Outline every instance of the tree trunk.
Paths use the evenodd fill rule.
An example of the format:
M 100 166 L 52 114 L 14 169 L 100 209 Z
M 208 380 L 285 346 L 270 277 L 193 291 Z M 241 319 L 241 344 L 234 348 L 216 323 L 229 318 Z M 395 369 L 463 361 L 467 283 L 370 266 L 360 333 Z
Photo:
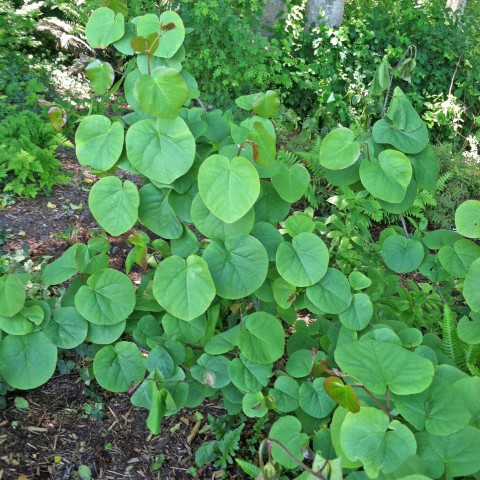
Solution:
M 339 27 L 342 23 L 344 11 L 345 0 L 309 0 L 307 7 L 307 20 L 308 24 L 315 23 L 313 24 L 318 25 L 318 18 L 324 11 L 324 21 L 329 25 Z M 467 1 L 465 0 L 452 0 L 455 1 Z
M 445 9 L 446 8 L 451 8 L 453 12 L 458 11 L 461 13 L 464 13 L 465 8 L 467 1 L 468 0 L 447 0 Z

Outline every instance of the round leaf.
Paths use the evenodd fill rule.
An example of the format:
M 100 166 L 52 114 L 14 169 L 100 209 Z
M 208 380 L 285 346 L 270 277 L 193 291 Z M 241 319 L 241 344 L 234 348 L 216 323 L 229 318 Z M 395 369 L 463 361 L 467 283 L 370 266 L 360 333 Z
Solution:
M 122 38 L 125 32 L 125 27 L 124 18 L 122 14 L 115 15 L 114 11 L 104 6 L 93 11 L 87 23 L 85 30 L 85 34 L 88 42 L 92 48 L 104 48 Z
M 341 323 L 346 327 L 353 330 L 363 330 L 369 323 L 373 315 L 373 305 L 368 295 L 361 293 L 357 293 L 353 295 L 353 300 L 347 309 L 340 313 L 339 316 Z
M 310 180 L 310 175 L 307 169 L 303 166 L 299 164 L 296 164 L 290 167 L 280 163 L 277 173 L 272 178 L 272 183 L 281 198 L 286 201 L 292 203 L 301 199 L 307 190 Z
M 170 184 L 187 172 L 193 164 L 195 156 L 195 140 L 185 122 L 180 118 L 172 120 L 152 120 L 148 119 L 137 122 L 128 130 L 126 137 L 126 146 L 128 159 L 137 170 L 153 181 L 163 184 Z
M 275 408 L 282 413 L 286 413 L 294 411 L 299 407 L 298 400 L 299 385 L 297 381 L 287 376 L 282 376 L 277 378 L 274 384 L 274 388 L 269 390 L 269 396 L 272 397 L 275 404 Z
M 183 228 L 169 202 L 169 198 L 170 190 L 166 189 L 158 189 L 152 184 L 147 184 L 140 189 L 139 194 L 139 198 L 140 202 L 139 206 L 138 215 L 141 222 L 150 230 L 164 239 L 177 239 L 183 234 Z
M 89 63 L 85 69 L 85 73 L 88 79 L 90 80 L 92 88 L 96 94 L 101 95 L 105 94 L 109 90 L 113 83 L 115 76 L 114 70 L 110 64 L 106 62 L 102 62 L 97 59 Z
M 118 236 L 128 231 L 135 225 L 138 216 L 139 198 L 139 194 L 134 183 L 127 180 L 122 184 L 121 180 L 116 177 L 113 176 L 101 178 L 92 188 L 89 196 L 89 207 L 94 217 L 103 228 L 112 235 Z
M 416 440 L 410 429 L 396 420 L 390 421 L 385 413 L 375 408 L 364 407 L 357 413 L 347 413 L 341 429 L 340 440 L 342 448 L 347 456 L 353 460 L 359 460 L 363 463 L 366 474 L 370 478 L 376 478 L 380 472 L 385 473 L 393 472 L 399 467 L 410 457 L 416 453 Z
M 54 310 L 52 318 L 43 331 L 48 338 L 59 348 L 68 349 L 74 348 L 81 344 L 86 339 L 88 328 L 88 323 L 78 312 L 75 307 L 62 307 Z
M 342 370 L 352 375 L 364 384 L 373 394 L 385 395 L 387 385 L 390 391 L 398 395 L 409 395 L 421 392 L 428 388 L 433 379 L 434 369 L 433 364 L 428 360 L 395 344 L 376 340 L 363 340 L 339 345 L 335 352 L 335 360 Z
M 25 300 L 26 298 L 25 287 L 21 281 L 16 277 L 12 275 L 5 275 L 0 277 L 0 305 L 2 305 L 1 316 L 11 317 L 19 312 L 24 306 Z
M 95 356 L 93 364 L 93 369 L 96 379 L 101 386 L 106 389 L 113 392 L 127 392 L 132 384 L 143 379 L 146 372 L 145 360 L 142 354 L 136 345 L 131 342 L 118 342 L 115 346 L 111 345 L 106 346 L 99 350 Z
M 252 101 L 251 107 L 256 114 L 262 117 L 266 118 L 270 118 L 274 116 L 278 110 L 280 103 L 279 97 L 277 92 L 270 90 L 264 93 L 262 92 L 253 96 Z
M 302 425 L 298 419 L 292 416 L 285 416 L 276 421 L 272 426 L 269 434 L 269 438 L 276 440 L 280 443 L 294 456 L 299 460 L 303 460 L 303 448 L 307 445 L 308 437 L 306 433 L 301 433 L 302 429 Z M 281 449 L 273 443 L 272 448 L 272 454 L 275 460 L 285 467 L 292 469 L 297 467 L 299 465 L 294 460 Z
M 401 152 L 394 150 L 385 150 L 380 153 L 378 160 L 374 158 L 367 159 L 363 159 L 360 165 L 360 179 L 365 188 L 373 195 L 379 199 L 391 203 L 400 203 L 404 199 L 412 177 L 412 167 L 408 158 Z
M 134 94 L 142 110 L 160 119 L 175 119 L 180 113 L 182 107 L 188 99 L 188 89 L 184 79 L 178 71 L 172 68 L 164 67 L 158 67 L 150 74 L 142 75 L 135 84 L 134 90 Z
M 203 162 L 199 170 L 198 179 L 199 193 L 206 207 L 217 217 L 227 223 L 232 223 L 240 219 L 252 208 L 260 193 L 260 180 L 254 166 L 246 159 L 242 157 L 236 157 L 231 160 L 221 155 L 213 155 Z
M 244 317 L 244 324 L 239 336 L 239 347 L 242 354 L 250 361 L 260 364 L 270 364 L 281 358 L 284 352 L 285 335 L 282 325 L 274 316 L 264 312 L 257 312 Z
M 231 383 L 228 373 L 228 369 L 230 361 L 224 356 L 214 356 L 204 353 L 197 359 L 197 364 L 192 367 L 191 372 L 194 379 L 205 385 L 215 388 L 222 388 Z
M 468 305 L 472 310 L 476 312 L 480 312 L 480 291 L 479 287 L 480 271 L 480 259 L 476 259 L 471 265 L 466 275 L 463 290 L 463 294 Z
M 286 217 L 290 211 L 291 204 L 282 199 L 278 194 L 275 188 L 271 182 L 261 181 L 261 194 L 255 204 L 255 216 L 256 222 L 264 222 L 276 225 Z
M 47 382 L 55 372 L 57 360 L 57 347 L 47 338 L 43 332 L 36 332 L 25 335 L 18 336 L 8 335 L 0 341 L 0 375 L 11 387 L 23 390 L 33 389 Z
M 328 249 L 322 240 L 316 234 L 304 232 L 292 238 L 292 243 L 286 242 L 282 242 L 278 247 L 276 255 L 277 268 L 281 276 L 290 283 L 296 286 L 304 287 L 312 285 L 316 283 L 326 274 L 328 266 L 329 258 Z
M 205 250 L 203 258 L 207 263 L 216 287 L 217 294 L 223 298 L 234 299 L 246 297 L 258 289 L 264 283 L 268 269 L 268 255 L 262 244 L 255 237 L 244 235 L 238 235 L 226 239 L 225 243 L 213 242 Z
M 424 258 L 424 250 L 422 244 L 416 240 L 406 238 L 399 235 L 391 235 L 383 242 L 382 249 L 382 256 L 387 266 L 394 271 L 398 273 L 409 273 L 419 268 Z
M 333 411 L 336 406 L 335 402 L 326 392 L 323 385 L 324 379 L 322 378 L 318 378 L 311 382 L 307 381 L 300 386 L 299 393 L 299 404 L 303 411 L 304 411 L 309 415 L 315 418 L 325 418 Z
M 186 260 L 178 256 L 171 256 L 162 261 L 156 270 L 153 285 L 153 293 L 160 305 L 170 314 L 183 320 L 192 320 L 204 313 L 207 309 L 215 296 L 215 287 L 206 262 L 201 257 L 191 255 Z
M 346 168 L 354 164 L 359 156 L 360 154 L 360 144 L 355 140 L 355 136 L 353 132 L 347 128 L 337 128 L 326 135 L 321 144 L 318 158 L 320 165 L 330 170 L 338 170 Z
M 133 285 L 129 278 L 124 274 L 115 270 L 106 268 L 98 271 L 88 278 L 87 285 L 83 285 L 79 290 L 75 296 L 75 306 L 80 314 L 90 322 L 100 325 L 113 325 L 122 321 L 133 311 L 135 304 L 135 290 Z
M 409 131 L 401 130 L 396 128 L 386 119 L 381 119 L 374 124 L 372 132 L 374 140 L 378 143 L 392 145 L 396 148 L 408 154 L 417 154 L 423 151 L 428 146 L 428 130 L 426 124 L 422 122 L 419 127 Z
M 121 122 L 116 122 L 112 123 L 107 117 L 100 115 L 92 115 L 82 119 L 75 135 L 76 152 L 79 163 L 83 165 L 89 166 L 97 170 L 106 171 L 113 167 L 120 157 L 123 149 L 124 137 L 124 129 Z
M 255 219 L 254 209 L 250 209 L 244 216 L 232 223 L 226 223 L 213 214 L 205 205 L 198 193 L 192 203 L 191 211 L 192 221 L 200 232 L 208 238 L 215 240 L 224 240 L 229 237 L 237 235 L 248 235 L 251 231 L 253 227 Z
M 360 402 L 352 386 L 350 385 L 345 385 L 341 379 L 337 377 L 329 377 L 324 380 L 323 386 L 326 392 L 334 401 L 344 408 L 353 413 L 360 411 Z
M 252 393 L 260 391 L 262 388 L 267 386 L 272 375 L 272 365 L 267 364 L 265 365 L 255 363 L 250 361 L 241 355 L 240 358 L 236 358 L 231 361 L 228 368 L 228 373 L 233 384 L 242 392 L 250 392 Z
M 339 270 L 332 268 L 328 268 L 327 272 L 319 282 L 312 286 L 308 287 L 306 291 L 308 299 L 318 308 L 326 313 L 337 314 L 343 312 L 350 304 L 352 300 L 352 293 L 347 278 Z
M 458 207 L 455 213 L 455 222 L 458 233 L 469 238 L 480 238 L 480 201 L 476 200 L 467 200 Z

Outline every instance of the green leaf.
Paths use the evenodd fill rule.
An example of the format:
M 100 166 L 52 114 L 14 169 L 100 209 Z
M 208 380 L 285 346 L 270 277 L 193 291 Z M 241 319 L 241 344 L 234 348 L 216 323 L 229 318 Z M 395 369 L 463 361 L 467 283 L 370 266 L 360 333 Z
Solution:
M 312 233 L 301 233 L 293 238 L 291 243 L 286 241 L 281 243 L 278 247 L 276 255 L 277 268 L 281 276 L 287 281 L 295 286 L 304 287 L 312 285 L 318 282 L 327 272 L 329 258 L 328 249 L 322 240 L 316 235 Z
M 177 239 L 183 234 L 183 228 L 169 202 L 169 195 L 171 191 L 167 189 L 158 189 L 152 184 L 147 184 L 142 187 L 139 192 L 139 198 L 140 202 L 138 212 L 139 219 L 147 228 L 164 239 Z
M 106 62 L 102 62 L 97 59 L 89 63 L 85 69 L 85 73 L 87 77 L 90 81 L 93 90 L 96 94 L 101 95 L 105 94 L 110 88 L 113 84 L 115 76 L 114 70 L 110 64 Z
M 465 278 L 467 272 L 471 264 L 480 257 L 480 247 L 470 240 L 463 239 L 456 241 L 453 246 L 443 246 L 438 253 L 438 257 L 443 268 L 452 276 L 460 278 Z
M 226 223 L 213 214 L 205 205 L 198 193 L 192 203 L 191 212 L 192 220 L 197 228 L 204 236 L 213 240 L 218 240 L 225 241 L 226 238 L 237 235 L 248 235 L 251 231 L 254 225 L 255 217 L 254 210 L 250 209 L 244 216 L 232 223 Z
M 121 180 L 116 177 L 112 176 L 100 179 L 92 188 L 89 195 L 89 207 L 94 217 L 103 228 L 112 235 L 117 236 L 121 235 L 129 230 L 135 225 L 138 216 L 139 198 L 139 194 L 134 183 L 127 180 L 122 184 Z
M 254 95 L 251 103 L 253 111 L 258 115 L 265 118 L 270 118 L 274 116 L 277 112 L 280 106 L 280 102 L 277 91 L 268 90 L 268 91 L 264 93 L 262 92 Z M 250 110 L 247 107 L 246 110 Z
M 318 162 L 324 167 L 330 170 L 340 170 L 348 167 L 354 164 L 357 160 L 360 154 L 360 144 L 355 140 L 355 136 L 353 132 L 347 128 L 336 128 L 328 134 L 323 140 L 320 147 Z
M 358 271 L 354 271 L 350 273 L 348 278 L 349 282 L 353 289 L 357 290 L 361 290 L 369 287 L 372 283 L 371 279 L 366 276 L 362 273 Z
M 361 181 L 365 188 L 373 195 L 379 199 L 391 203 L 400 203 L 404 199 L 412 177 L 412 167 L 408 158 L 403 153 L 393 150 L 385 150 L 380 153 L 378 160 L 374 158 L 362 160 L 360 166 L 360 175 Z
M 185 122 L 179 117 L 172 120 L 154 120 L 146 119 L 135 123 L 128 131 L 126 137 L 126 146 L 128 158 L 134 167 L 152 181 L 162 184 L 170 184 L 188 172 L 193 164 L 195 156 L 195 140 Z
M 306 377 L 312 373 L 312 371 L 314 360 L 314 356 L 311 350 L 302 349 L 294 352 L 289 355 L 287 362 L 285 366 L 285 371 L 293 377 L 298 378 Z
M 204 353 L 197 359 L 197 364 L 192 367 L 191 372 L 194 379 L 205 385 L 215 388 L 222 388 L 229 384 L 231 381 L 228 374 L 228 369 L 230 362 L 225 356 L 214 356 Z
M 480 318 L 475 318 L 472 322 L 466 317 L 462 317 L 459 321 L 457 327 L 457 333 L 460 340 L 467 344 L 476 345 L 480 343 Z
M 280 164 L 278 171 L 272 178 L 272 183 L 281 198 L 286 201 L 292 203 L 301 199 L 307 190 L 310 180 L 310 175 L 308 171 L 304 166 L 297 164 L 290 167 L 284 164 Z
M 240 333 L 239 340 L 239 347 L 242 354 L 249 360 L 256 363 L 265 365 L 270 364 L 281 358 L 284 352 L 285 335 L 282 325 L 274 316 L 264 312 L 258 312 L 245 316 L 243 327 Z
M 414 435 L 407 427 L 396 420 L 390 421 L 385 413 L 377 409 L 369 407 L 362 407 L 358 413 L 347 413 L 341 429 L 340 439 L 341 445 L 347 456 L 352 459 L 361 461 L 369 478 L 376 478 L 380 472 L 385 473 L 393 472 L 409 458 L 416 453 L 416 443 Z
M 59 348 L 68 349 L 74 348 L 81 344 L 86 339 L 88 328 L 88 323 L 78 312 L 75 307 L 62 307 L 54 310 L 52 318 L 43 330 L 46 336 Z
M 275 404 L 275 408 L 280 412 L 285 413 L 295 411 L 299 405 L 298 401 L 299 385 L 297 381 L 287 376 L 279 376 L 274 383 L 274 388 L 269 390 L 269 395 L 273 400 Z
M 267 386 L 272 375 L 272 364 L 259 364 L 251 361 L 240 354 L 240 358 L 236 358 L 231 361 L 228 368 L 228 373 L 232 382 L 240 391 L 253 393 L 256 392 L 261 391 L 262 388 Z
M 81 266 L 77 260 L 84 249 L 86 250 L 85 246 L 79 243 L 69 247 L 69 248 L 57 259 L 45 267 L 42 274 L 42 283 L 49 285 L 54 285 L 62 283 L 67 280 L 80 271 Z
M 306 433 L 301 433 L 302 429 L 302 425 L 298 419 L 288 415 L 277 420 L 272 426 L 268 438 L 276 440 L 282 444 L 289 452 L 301 462 L 303 459 L 303 448 L 308 444 L 308 437 Z M 285 467 L 292 469 L 297 467 L 298 463 L 292 460 L 284 451 L 274 444 L 272 446 L 272 454 L 275 460 Z
M 426 124 L 422 122 L 420 126 L 416 129 L 411 131 L 404 131 L 396 128 L 386 119 L 381 119 L 374 124 L 372 132 L 374 140 L 379 143 L 392 145 L 399 150 L 407 154 L 417 154 L 423 151 L 428 146 L 428 130 Z
M 207 309 L 215 296 L 215 286 L 209 271 L 206 260 L 192 254 L 186 260 L 177 256 L 169 257 L 162 261 L 156 270 L 153 285 L 153 293 L 160 305 L 170 314 L 183 320 L 192 320 L 204 313 Z
M 458 207 L 455 213 L 455 222 L 458 233 L 469 238 L 480 238 L 480 201 L 476 200 L 467 200 Z
M 434 191 L 439 174 L 440 166 L 439 161 L 432 146 L 428 145 L 426 148 L 417 154 L 408 156 L 412 163 L 415 173 L 415 178 L 419 187 L 430 191 Z
M 384 395 L 388 386 L 391 392 L 398 395 L 409 395 L 422 392 L 429 387 L 433 379 L 434 369 L 433 364 L 428 360 L 393 343 L 374 340 L 362 340 L 339 345 L 335 351 L 335 359 L 340 368 L 362 382 L 373 394 Z
M 142 110 L 160 119 L 175 119 L 180 113 L 182 107 L 189 97 L 188 93 L 188 89 L 184 79 L 178 71 L 172 68 L 164 67 L 158 67 L 150 74 L 142 75 L 135 84 L 134 90 L 134 94 Z
M 391 235 L 383 242 L 382 249 L 382 256 L 387 266 L 391 269 L 398 273 L 408 273 L 414 271 L 420 267 L 424 257 L 424 250 L 422 244 L 416 240 L 406 238 L 399 235 Z
M 380 205 L 385 211 L 389 213 L 400 214 L 407 212 L 412 206 L 417 198 L 418 188 L 417 184 L 413 178 L 412 178 L 407 188 L 405 196 L 401 202 L 397 203 L 391 203 L 379 200 Z
M 333 411 L 336 406 L 335 401 L 328 395 L 323 386 L 324 378 L 318 378 L 311 382 L 307 381 L 300 386 L 299 393 L 299 404 L 303 411 L 304 411 L 309 415 L 315 418 L 325 418 Z
M 137 34 L 144 36 L 154 32 L 158 33 L 161 29 L 161 25 L 166 25 L 170 23 L 175 23 L 175 28 L 168 31 L 164 31 L 162 34 L 159 47 L 155 54 L 155 56 L 166 58 L 172 58 L 181 46 L 185 37 L 185 29 L 182 21 L 180 17 L 176 12 L 170 11 L 165 11 L 160 15 L 160 19 L 156 14 L 146 14 L 141 17 L 137 25 Z
M 242 400 L 242 409 L 246 416 L 251 418 L 262 417 L 267 413 L 268 409 L 263 394 L 260 392 L 253 392 L 251 393 L 246 393 Z
M 271 182 L 261 181 L 261 191 L 260 196 L 254 205 L 256 222 L 266 222 L 276 226 L 281 221 L 289 214 L 290 210 L 291 204 L 282 199 L 278 194 L 275 188 Z
M 274 226 L 269 223 L 263 222 L 256 222 L 251 230 L 251 234 L 260 241 L 265 248 L 268 254 L 269 261 L 275 261 L 277 248 L 283 241 L 283 237 L 281 233 Z
M 432 383 L 428 389 L 418 394 L 405 396 L 392 396 L 395 406 L 399 411 L 401 415 L 419 431 L 425 430 L 430 433 L 436 435 L 449 435 L 460 430 L 468 424 L 471 418 L 470 414 L 466 408 L 463 400 L 459 392 L 447 381 L 435 375 Z
M 280 307 L 284 309 L 288 309 L 291 305 L 291 303 L 295 300 L 296 296 L 296 287 L 286 281 L 282 278 L 277 278 L 273 283 L 272 290 L 275 301 Z
M 87 340 L 93 343 L 100 345 L 106 345 L 114 342 L 120 338 L 124 331 L 126 326 L 126 319 L 120 322 L 113 325 L 99 325 L 92 323 L 88 322 L 88 327 Z
M 480 271 L 480 259 L 476 259 L 471 265 L 466 275 L 463 290 L 463 294 L 468 305 L 472 310 L 476 312 L 480 312 L 480 291 L 479 287 Z
M 352 386 L 350 385 L 345 385 L 341 379 L 337 377 L 329 377 L 324 380 L 323 386 L 326 393 L 336 402 L 341 406 L 351 412 L 356 413 L 360 411 L 360 402 Z
M 79 290 L 75 296 L 75 306 L 80 314 L 90 322 L 100 325 L 113 325 L 122 321 L 133 311 L 135 304 L 135 290 L 133 285 L 129 278 L 124 274 L 115 270 L 106 268 L 98 271 L 88 278 L 87 285 L 83 285 Z
M 152 349 L 149 354 L 146 360 L 146 367 L 149 372 L 152 372 L 156 369 L 160 371 L 164 377 L 168 379 L 174 374 L 175 366 L 172 358 L 168 352 L 161 346 L 157 346 Z
M 227 223 L 232 223 L 240 219 L 252 208 L 260 193 L 260 180 L 254 166 L 246 159 L 242 157 L 236 157 L 231 160 L 221 155 L 213 155 L 206 159 L 202 164 L 199 170 L 198 179 L 199 192 L 203 202 L 212 213 L 221 220 Z
M 478 472 L 480 468 L 480 457 L 478 454 L 480 447 L 480 430 L 470 426 L 466 426 L 461 430 L 450 435 L 436 435 L 425 432 L 420 432 L 416 434 L 416 438 L 418 447 L 418 454 L 423 461 L 429 478 L 439 478 L 447 472 L 449 478 L 468 476 Z
M 292 237 L 294 237 L 302 233 L 312 233 L 315 229 L 315 224 L 311 217 L 304 213 L 296 212 L 290 216 L 284 221 L 284 225 L 286 233 Z
M 389 64 L 388 59 L 389 58 L 385 57 L 380 64 L 375 72 L 374 76 L 369 92 L 370 95 L 380 95 L 386 90 L 387 90 L 390 83 L 390 75 L 391 67 Z
M 368 295 L 361 293 L 357 293 L 353 295 L 353 299 L 348 308 L 339 314 L 339 318 L 342 324 L 346 327 L 353 330 L 363 330 L 369 323 L 373 315 L 373 305 Z
M 131 41 L 135 36 L 136 26 L 131 22 L 125 22 L 125 32 L 123 36 L 113 44 L 116 49 L 121 53 L 125 55 L 134 55 L 134 52 L 131 46 Z
M 85 28 L 85 34 L 88 42 L 93 49 L 100 48 L 104 49 L 104 48 L 122 38 L 125 32 L 125 27 L 124 18 L 122 14 L 115 15 L 114 11 L 106 7 L 102 7 L 94 10 L 89 19 Z
M 101 386 L 106 389 L 113 392 L 127 392 L 132 384 L 143 379 L 146 373 L 145 360 L 142 354 L 138 348 L 134 343 L 122 341 L 115 344 L 106 346 L 100 349 L 95 356 L 93 364 L 93 369 L 96 379 Z
M 100 115 L 92 115 L 82 119 L 75 135 L 76 152 L 78 160 L 81 165 L 89 166 L 97 170 L 106 171 L 113 167 L 120 157 L 123 149 L 124 137 L 124 129 L 121 122 L 116 122 L 112 123 L 107 117 Z
M 208 323 L 204 314 L 190 321 L 181 320 L 167 313 L 163 317 L 162 322 L 165 332 L 169 337 L 176 337 L 177 340 L 185 344 L 194 344 L 202 338 L 207 331 L 207 327 Z
M 2 316 L 11 317 L 18 313 L 24 306 L 26 296 L 25 287 L 21 281 L 16 277 L 12 275 L 5 275 L 0 277 L 0 305 L 2 305 L 2 310 L 1 312 Z
M 211 273 L 218 295 L 224 298 L 231 299 L 243 298 L 251 294 L 259 288 L 265 280 L 268 269 L 268 255 L 262 244 L 255 237 L 244 235 L 239 235 L 225 239 L 225 243 L 214 241 L 206 248 L 203 256 Z
M 55 372 L 57 360 L 57 347 L 47 338 L 43 332 L 36 332 L 21 336 L 8 335 L 0 341 L 0 375 L 7 384 L 16 389 L 25 390 L 36 388 L 48 381 Z
M 247 139 L 253 144 L 253 156 L 255 164 L 262 167 L 268 167 L 274 164 L 276 155 L 276 140 L 275 136 L 270 134 L 263 124 L 259 122 L 254 122 Z
M 312 286 L 308 287 L 306 291 L 308 299 L 318 308 L 326 313 L 337 314 L 343 312 L 350 304 L 352 300 L 352 293 L 347 278 L 339 270 L 332 268 L 328 268 L 327 272 L 320 281 Z

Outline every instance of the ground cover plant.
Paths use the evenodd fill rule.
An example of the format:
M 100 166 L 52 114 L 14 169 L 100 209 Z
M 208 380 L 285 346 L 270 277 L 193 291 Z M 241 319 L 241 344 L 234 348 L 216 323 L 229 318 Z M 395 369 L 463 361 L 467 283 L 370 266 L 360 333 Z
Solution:
M 24 289 L 33 278 L 8 267 L 0 279 L 0 303 L 4 306 L 0 319 L 0 376 L 7 387 L 30 390 L 46 382 L 55 372 L 59 349 L 71 349 L 88 342 L 95 356 L 88 372 L 106 391 L 131 393 L 132 404 L 148 410 L 147 424 L 153 435 L 160 432 L 162 419 L 184 407 L 195 408 L 207 397 L 218 397 L 230 414 L 269 418 L 265 447 L 268 463 L 239 462 L 247 472 L 265 479 L 286 478 L 454 478 L 478 474 L 480 440 L 478 398 L 480 300 L 477 286 L 480 275 L 480 247 L 472 240 L 480 237 L 480 201 L 468 199 L 456 211 L 457 232 L 402 226 L 385 228 L 375 243 L 358 210 L 376 202 L 387 212 L 404 215 L 422 188 L 429 188 L 437 179 L 440 165 L 429 143 L 427 127 L 398 86 L 370 133 L 358 135 L 346 128 L 333 129 L 320 144 L 317 161 L 331 184 L 344 188 L 331 201 L 335 208 L 329 217 L 316 217 L 312 209 L 292 212 L 291 206 L 305 195 L 311 179 L 305 166 L 286 164 L 276 152 L 276 133 L 271 119 L 280 107 L 277 93 L 270 91 L 240 97 L 236 104 L 249 115 L 238 124 L 230 113 L 193 106 L 200 93 L 193 77 L 182 68 L 184 25 L 177 13 L 167 10 L 125 22 L 122 14 L 104 6 L 92 13 L 85 34 L 92 48 L 114 47 L 133 58 L 125 70 L 124 89 L 132 112 L 115 118 L 92 114 L 81 121 L 75 135 L 78 162 L 102 175 L 89 194 L 89 208 L 101 227 L 112 236 L 128 234 L 132 251 L 127 260 L 127 272 L 135 262 L 145 270 L 137 287 L 125 273 L 109 268 L 110 241 L 101 236 L 74 245 L 42 270 L 42 284 L 50 286 L 73 280 L 61 299 L 31 300 Z M 202 446 L 200 463 L 232 461 L 240 426 Z M 96 90 L 106 94 L 113 85 L 110 65 L 99 60 L 90 65 L 89 77 Z M 141 187 L 112 175 L 116 168 L 139 173 L 145 181 Z M 390 87 L 391 79 L 377 84 L 382 93 Z

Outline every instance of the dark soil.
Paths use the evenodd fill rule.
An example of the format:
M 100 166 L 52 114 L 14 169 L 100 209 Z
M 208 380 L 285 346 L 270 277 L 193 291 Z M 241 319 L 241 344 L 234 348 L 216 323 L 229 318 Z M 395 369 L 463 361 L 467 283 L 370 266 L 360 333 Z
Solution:
M 194 452 L 205 440 L 211 440 L 209 433 L 198 433 L 190 443 L 187 439 L 197 423 L 191 411 L 183 411 L 164 420 L 162 432 L 156 436 L 152 436 L 146 426 L 147 411 L 132 406 L 127 394 L 112 394 L 98 389 L 105 401 L 104 418 L 99 420 L 85 414 L 84 404 L 93 405 L 93 401 L 85 395 L 85 382 L 73 375 L 57 376 L 40 388 L 27 392 L 15 392 L 9 395 L 7 408 L 0 411 L 0 478 L 7 480 L 42 479 L 65 479 L 78 478 L 76 473 L 81 465 L 87 465 L 91 470 L 93 479 L 160 479 L 164 480 L 193 479 L 187 472 L 187 468 L 194 463 Z M 223 409 L 212 403 L 207 403 L 197 409 L 206 418 L 207 412 L 217 416 L 224 413 Z M 199 471 L 200 479 L 221 478 L 221 471 L 209 467 Z M 21 410 L 15 407 L 14 400 L 15 395 L 21 395 L 30 402 L 28 410 Z M 164 455 L 165 459 L 158 470 L 152 472 L 152 468 L 159 459 L 159 455 Z

